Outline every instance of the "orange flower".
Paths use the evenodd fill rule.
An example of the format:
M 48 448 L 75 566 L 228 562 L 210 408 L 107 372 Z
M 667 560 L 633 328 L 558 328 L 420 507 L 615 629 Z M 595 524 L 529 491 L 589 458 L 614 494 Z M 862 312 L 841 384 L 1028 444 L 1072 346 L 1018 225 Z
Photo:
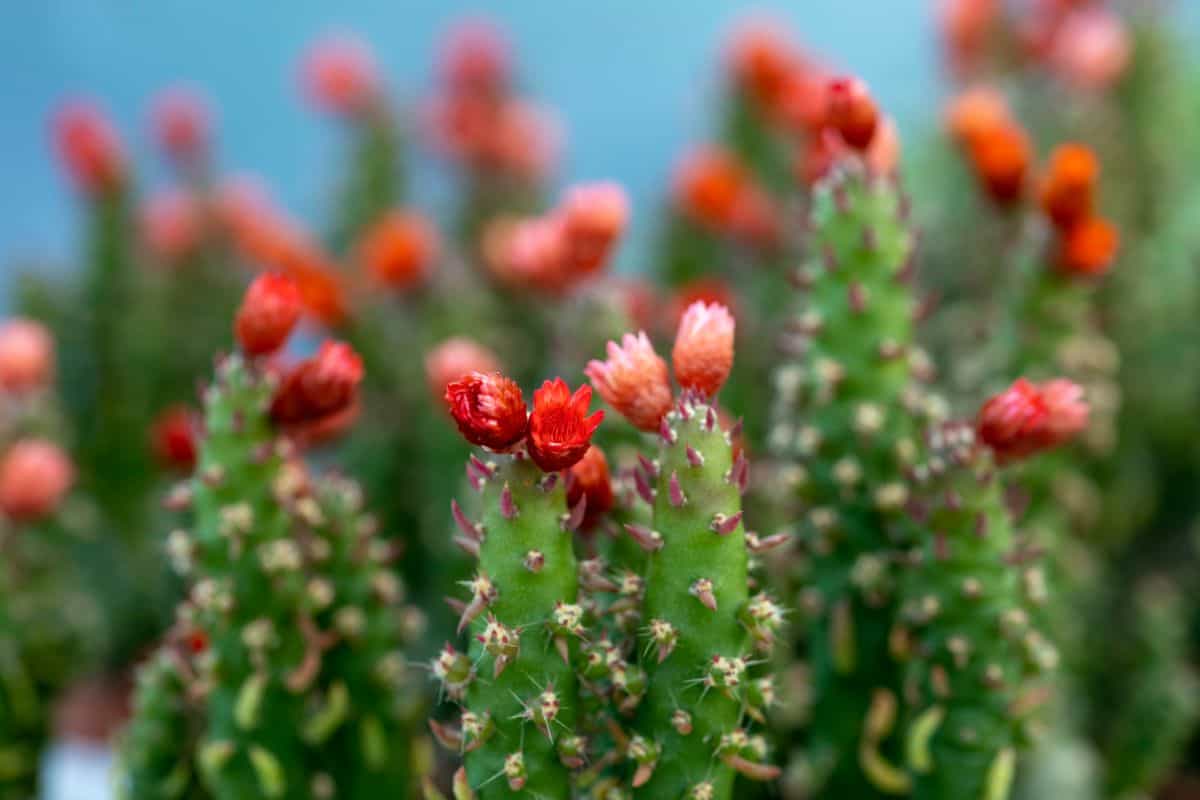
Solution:
M 777 30 L 777 26 L 768 21 L 754 20 L 743 24 L 735 30 L 730 42 L 728 58 L 731 72 L 736 83 L 767 111 L 777 108 L 787 86 L 790 77 L 797 68 L 799 60 L 791 45 Z
M 857 78 L 849 77 L 840 77 L 830 81 L 827 88 L 827 124 L 838 132 L 844 142 L 852 148 L 864 152 L 871 143 L 879 123 L 879 114 L 878 109 L 865 83 Z
M 573 467 L 589 449 L 591 438 L 604 416 L 602 409 L 588 416 L 592 390 L 588 385 L 581 386 L 573 394 L 561 377 L 551 381 L 546 381 L 534 394 L 533 410 L 529 417 L 528 440 L 527 444 L 529 455 L 537 466 L 546 472 L 553 472 Z
M 1059 267 L 1068 274 L 1087 277 L 1096 277 L 1104 274 L 1115 258 L 1119 248 L 1120 236 L 1114 225 L 1102 218 L 1092 217 L 1074 226 L 1062 234 L 1059 252 Z
M 397 289 L 409 289 L 423 281 L 428 275 L 440 249 L 437 231 L 424 216 L 411 211 L 392 211 L 376 222 L 368 229 L 359 245 L 359 258 L 372 278 L 379 283 Z
M 697 302 L 689 307 L 681 320 L 672 353 L 673 366 L 677 380 L 684 389 L 695 391 L 707 397 L 715 396 L 728 377 L 733 365 L 735 320 L 724 305 Z
M 687 156 L 676 171 L 675 180 L 675 198 L 680 208 L 687 214 L 703 224 L 718 229 L 727 228 L 731 223 L 749 180 L 747 173 L 739 162 L 729 153 L 713 147 L 707 147 L 695 151 Z
M 1025 131 L 1013 123 L 999 125 L 979 133 L 970 144 L 969 151 L 975 171 L 991 199 L 1003 205 L 1009 205 L 1019 201 L 1023 194 L 1031 159 L 1031 146 Z
M 1003 94 L 989 86 L 976 86 L 961 93 L 949 102 L 945 113 L 946 125 L 950 133 L 961 145 L 969 147 L 980 137 L 1000 127 L 1012 124 L 1012 118 L 1008 103 Z
M 603 399 L 638 429 L 650 432 L 657 431 L 662 419 L 671 408 L 673 397 L 666 362 L 656 353 L 645 332 L 625 334 L 620 345 L 612 341 L 607 342 L 608 361 L 591 360 L 584 371 Z
M 1099 164 L 1093 152 L 1087 147 L 1077 144 L 1066 144 L 1057 148 L 1052 155 L 1042 187 L 1041 198 L 1043 209 L 1055 225 L 1061 229 L 1069 228 L 1090 216 L 1092 211 L 1094 190 L 1099 173 Z

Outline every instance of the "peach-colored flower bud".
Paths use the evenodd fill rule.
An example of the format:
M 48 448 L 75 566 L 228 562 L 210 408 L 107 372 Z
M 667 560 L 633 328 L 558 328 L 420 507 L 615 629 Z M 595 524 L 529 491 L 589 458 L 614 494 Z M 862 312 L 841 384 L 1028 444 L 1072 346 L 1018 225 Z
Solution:
M 0 510 L 12 520 L 23 522 L 33 521 L 46 517 L 55 511 L 74 481 L 75 469 L 70 459 L 63 450 L 51 442 L 39 439 L 24 439 L 13 444 L 0 461 Z
M 1090 216 L 1094 205 L 1094 193 L 1100 170 L 1098 159 L 1090 148 L 1077 144 L 1066 144 L 1057 148 L 1052 155 L 1042 184 L 1041 197 L 1043 210 L 1055 225 L 1061 229 L 1068 229 Z
M 53 378 L 55 354 L 54 340 L 45 326 L 35 321 L 16 317 L 0 324 L 0 386 L 4 391 L 16 394 L 24 394 L 47 386 Z
M 733 365 L 735 321 L 726 306 L 696 302 L 686 310 L 680 323 L 672 354 L 675 376 L 682 387 L 712 398 L 717 393 L 729 375 Z
M 1131 38 L 1125 22 L 1112 11 L 1099 6 L 1093 6 L 1069 14 L 1058 29 L 1050 55 L 1051 64 L 1065 79 L 1077 85 L 1093 89 L 1102 89 L 1113 85 L 1124 73 L 1131 59 L 1132 47 Z
M 950 134 L 963 146 L 971 146 L 976 139 L 990 131 L 1012 123 L 1011 112 L 1007 101 L 1002 93 L 990 86 L 977 86 L 966 90 L 949 101 L 945 114 L 946 126 Z
M 438 232 L 431 222 L 419 213 L 407 211 L 394 211 L 381 218 L 368 229 L 359 245 L 359 257 L 372 279 L 383 285 L 400 290 L 412 288 L 425 280 L 431 271 L 441 249 Z
M 769 111 L 777 107 L 787 85 L 790 75 L 798 68 L 800 59 L 790 43 L 779 31 L 777 24 L 767 20 L 750 20 L 737 27 L 730 39 L 728 51 L 728 61 L 733 78 L 737 85 L 765 109 Z
M 607 344 L 608 361 L 591 360 L 584 372 L 603 399 L 638 429 L 650 432 L 656 431 L 662 419 L 671 408 L 673 397 L 666 362 L 656 353 L 645 332 L 625 334 L 620 345 L 612 341 Z
M 569 190 L 561 204 L 560 211 L 564 226 L 566 254 L 570 270 L 578 277 L 589 275 L 602 268 L 606 263 L 615 243 L 625 229 L 629 216 L 629 205 L 626 193 L 620 185 L 610 182 L 599 182 L 575 186 Z
M 492 351 L 472 339 L 464 337 L 453 337 L 442 342 L 427 354 L 425 360 L 425 372 L 429 389 L 439 401 L 443 397 L 449 384 L 473 372 L 488 374 L 502 371 L 499 360 Z

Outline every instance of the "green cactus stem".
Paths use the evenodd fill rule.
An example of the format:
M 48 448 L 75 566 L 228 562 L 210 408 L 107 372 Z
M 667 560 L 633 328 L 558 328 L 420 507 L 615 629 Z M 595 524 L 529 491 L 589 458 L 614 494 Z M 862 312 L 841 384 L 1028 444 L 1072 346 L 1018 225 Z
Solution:
M 211 644 L 198 662 L 195 684 L 187 690 L 202 692 L 204 727 L 195 760 L 204 785 L 217 800 L 242 800 L 248 797 L 295 799 L 328 796 L 359 798 L 410 796 L 408 732 L 412 710 L 405 707 L 402 632 L 413 626 L 401 604 L 402 587 L 390 569 L 391 549 L 379 540 L 373 522 L 361 514 L 359 488 L 341 479 L 313 479 L 276 436 L 266 413 L 274 383 L 238 356 L 220 362 L 216 381 L 206 392 L 206 435 L 190 493 L 196 519 L 196 531 L 173 533 L 169 546 L 174 561 L 193 579 L 189 600 L 179 609 L 180 622 L 202 632 Z M 151 693 L 161 683 L 147 678 L 138 707 L 153 710 Z
M 582 631 L 582 609 L 577 604 L 579 578 L 571 531 L 580 518 L 567 510 L 564 483 L 557 474 L 545 475 L 524 454 L 496 457 L 495 462 L 472 458 L 472 475 L 483 496 L 483 519 L 474 524 L 458 513 L 464 548 L 478 552 L 478 571 L 468 583 L 471 599 L 463 606 L 459 629 L 470 631 L 469 657 L 448 647 L 433 663 L 447 695 L 464 703 L 461 731 L 453 732 L 465 754 L 467 781 L 480 800 L 517 796 L 550 800 L 571 798 L 571 770 L 585 763 L 585 744 L 575 729 L 579 705 L 576 675 L 570 663 Z
M 1017 750 L 1024 741 L 1029 714 L 1043 701 L 1046 687 L 1036 679 L 1057 665 L 1057 650 L 1036 627 L 1033 609 L 1046 600 L 1045 574 L 1014 529 L 1004 489 L 989 451 L 977 445 L 972 428 L 949 424 L 930 433 L 930 459 L 914 470 L 929 506 L 922 511 L 925 533 L 906 558 L 911 568 L 904 582 L 901 618 L 895 637 L 898 650 L 908 655 L 904 696 L 912 712 L 905 745 L 914 800 L 1007 800 L 1016 768 Z
M 800 595 L 802 611 L 812 617 L 807 644 L 815 692 L 809 748 L 819 768 L 820 798 L 874 798 L 903 791 L 905 783 L 897 766 L 900 744 L 893 725 L 867 732 L 873 696 L 897 704 L 901 672 L 889 650 L 889 635 L 895 614 L 897 577 L 893 555 L 906 525 L 902 512 L 909 494 L 902 476 L 916 458 L 915 421 L 930 408 L 916 379 L 928 371 L 927 359 L 912 344 L 917 303 L 910 286 L 913 236 L 908 227 L 906 202 L 893 180 L 869 176 L 856 162 L 843 162 L 815 189 L 811 221 L 813 261 L 794 276 L 803 301 L 785 344 L 793 355 L 776 373 L 776 404 L 771 444 L 807 509 L 800 534 L 812 564 Z
M 737 772 L 759 780 L 773 778 L 777 770 L 766 763 L 766 741 L 743 730 L 749 711 L 761 712 L 765 687 L 752 678 L 751 668 L 757 661 L 753 642 L 769 643 L 783 618 L 779 608 L 766 596 L 749 597 L 746 536 L 742 524 L 741 494 L 748 476 L 746 460 L 734 457 L 729 433 L 719 424 L 715 407 L 687 396 L 663 420 L 661 449 L 658 461 L 642 466 L 656 476 L 652 528 L 631 523 L 627 530 L 648 552 L 640 649 L 646 676 L 646 695 L 639 708 L 635 735 L 627 746 L 627 757 L 633 761 L 635 796 L 650 798 L 731 798 Z
M 346 254 L 367 227 L 402 202 L 405 191 L 403 160 L 404 141 L 399 127 L 390 110 L 381 104 L 363 119 L 354 122 L 351 162 L 335 207 L 337 218 L 328 240 L 333 253 Z

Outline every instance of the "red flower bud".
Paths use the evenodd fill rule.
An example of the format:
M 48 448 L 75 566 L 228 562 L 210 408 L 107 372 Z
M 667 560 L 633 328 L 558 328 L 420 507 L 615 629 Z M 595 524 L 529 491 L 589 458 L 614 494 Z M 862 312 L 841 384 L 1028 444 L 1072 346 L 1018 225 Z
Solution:
M 546 382 L 534 394 L 533 410 L 529 419 L 528 450 L 533 461 L 545 472 L 559 471 L 573 466 L 584 456 L 590 444 L 591 437 L 602 420 L 605 412 L 599 411 L 587 416 L 592 391 L 589 386 L 583 385 L 572 394 L 567 385 L 560 377 Z
M 676 201 L 682 211 L 704 225 L 719 230 L 727 228 L 732 222 L 739 203 L 750 181 L 748 174 L 741 164 L 730 154 L 723 150 L 712 148 L 704 148 L 689 154 L 677 169 L 675 177 L 675 191 Z
M 354 408 L 358 400 L 358 388 L 363 376 L 363 367 L 361 359 L 348 344 L 325 340 L 316 355 L 297 364 L 285 374 L 273 398 L 270 411 L 273 420 L 284 427 L 301 429 L 323 423 Z
M 525 402 L 520 388 L 515 382 L 499 373 L 486 373 L 473 372 L 446 385 L 444 397 L 448 408 L 464 438 L 471 443 L 498 451 L 506 450 L 524 438 L 528 423 Z
M 155 421 L 151 430 L 151 445 L 157 459 L 162 466 L 188 474 L 194 469 L 198 454 L 197 431 L 193 412 L 185 406 L 175 406 L 164 411 Z
M 442 342 L 427 354 L 425 360 L 426 379 L 430 390 L 437 399 L 442 398 L 449 384 L 462 378 L 473 372 L 484 373 L 496 373 L 501 369 L 499 360 L 495 354 L 487 348 L 471 339 L 464 337 L 453 337 Z
M 1082 397 L 1082 388 L 1064 379 L 1051 381 L 1039 387 L 1023 378 L 1017 380 L 1010 388 L 988 400 L 980 410 L 976 426 L 980 439 L 994 451 L 999 462 L 1004 463 L 1055 447 L 1069 440 L 1085 427 L 1088 419 L 1088 408 Z
M 438 230 L 424 217 L 414 212 L 396 211 L 386 215 L 369 228 L 359 246 L 359 258 L 372 278 L 379 283 L 400 290 L 408 289 L 420 283 L 429 275 L 439 250 Z
M 638 429 L 649 432 L 657 431 L 661 421 L 672 406 L 673 398 L 666 362 L 656 353 L 645 333 L 625 334 L 620 345 L 611 341 L 607 344 L 608 361 L 591 360 L 584 372 L 603 399 Z
M 1059 250 L 1059 268 L 1067 274 L 1084 277 L 1097 277 L 1104 274 L 1115 258 L 1119 249 L 1120 239 L 1119 233 L 1113 224 L 1096 216 L 1076 224 L 1062 235 Z
M 302 297 L 295 283 L 288 277 L 273 273 L 263 273 L 252 282 L 245 295 L 235 319 L 235 333 L 244 352 L 251 356 L 266 355 L 274 352 L 283 346 L 300 317 L 302 306 Z
M 24 394 L 45 387 L 52 380 L 54 368 L 54 341 L 49 331 L 40 323 L 30 320 L 17 318 L 9 320 L 0 325 L 0 385 L 5 391 L 17 394 Z
M 735 320 L 724 305 L 697 302 L 687 309 L 680 322 L 672 354 L 675 373 L 679 384 L 685 389 L 696 391 L 707 397 L 715 396 L 727 378 L 733 365 Z
M 41 439 L 25 439 L 17 442 L 7 451 L 0 462 L 0 510 L 12 520 L 26 522 L 43 518 L 53 513 L 73 483 L 75 470 L 68 456 L 55 444 Z
M 1085 146 L 1077 144 L 1066 144 L 1057 148 L 1052 155 L 1043 184 L 1041 194 L 1042 207 L 1047 215 L 1056 226 L 1065 230 L 1088 218 L 1092 212 L 1095 188 L 1100 169 L 1095 154 Z
M 125 158 L 120 140 L 110 122 L 97 107 L 85 102 L 73 102 L 61 108 L 54 118 L 54 134 L 60 157 L 77 186 L 88 193 L 96 194 L 116 188 L 124 178 Z
M 791 76 L 803 66 L 802 60 L 789 41 L 779 33 L 777 24 L 770 20 L 751 20 L 735 30 L 730 40 L 728 60 L 732 75 L 739 88 L 748 93 L 766 111 L 776 110 L 786 89 Z
M 991 198 L 998 203 L 1008 205 L 1018 201 L 1023 193 L 1031 159 L 1031 148 L 1027 134 L 1016 123 L 1008 122 L 979 132 L 969 144 L 970 154 L 975 171 Z
M 865 151 L 871 143 L 879 123 L 879 111 L 864 82 L 855 78 L 838 78 L 829 82 L 827 116 L 829 126 L 838 132 L 847 145 L 859 151 Z
M 614 496 L 608 463 L 604 453 L 598 446 L 591 445 L 581 459 L 569 469 L 567 480 L 567 502 L 569 508 L 574 508 L 581 499 L 586 497 L 586 504 L 582 527 L 585 531 L 592 528 L 599 519 L 614 506 Z

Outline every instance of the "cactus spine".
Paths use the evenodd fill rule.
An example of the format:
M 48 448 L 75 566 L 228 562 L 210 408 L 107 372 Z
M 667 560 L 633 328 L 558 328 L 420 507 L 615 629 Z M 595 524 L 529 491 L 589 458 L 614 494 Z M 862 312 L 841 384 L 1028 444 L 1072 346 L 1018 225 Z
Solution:
M 906 204 L 894 181 L 869 175 L 857 161 L 845 160 L 815 188 L 811 221 L 813 261 L 795 277 L 805 301 L 790 327 L 789 344 L 797 359 L 778 370 L 775 425 L 770 439 L 778 456 L 794 463 L 793 477 L 807 510 L 802 536 L 813 565 L 810 582 L 801 595 L 803 610 L 815 616 L 808 643 L 816 697 L 812 722 L 812 752 L 827 772 L 820 797 L 875 797 L 902 789 L 904 781 L 890 761 L 899 753 L 890 726 L 865 736 L 872 697 L 882 691 L 892 705 L 898 701 L 899 671 L 889 652 L 888 638 L 896 607 L 895 537 L 908 490 L 901 477 L 916 456 L 914 415 L 921 410 L 913 377 L 925 363 L 912 344 L 916 303 L 909 285 L 913 238 L 906 224 Z

